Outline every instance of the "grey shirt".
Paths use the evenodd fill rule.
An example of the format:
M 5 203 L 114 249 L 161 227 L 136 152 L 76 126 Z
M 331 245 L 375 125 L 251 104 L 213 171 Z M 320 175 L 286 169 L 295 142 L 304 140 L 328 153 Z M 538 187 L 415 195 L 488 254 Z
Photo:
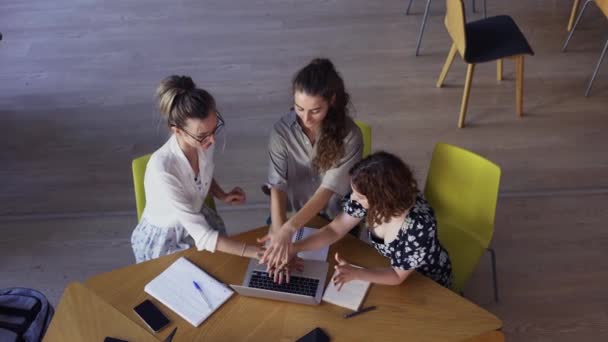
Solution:
M 351 118 L 347 118 L 347 134 L 344 140 L 344 147 L 345 153 L 341 160 L 332 168 L 323 173 L 319 173 L 312 165 L 312 161 L 316 153 L 316 145 L 312 145 L 297 120 L 297 115 L 292 111 L 280 119 L 274 126 L 271 132 L 268 146 L 269 158 L 268 182 L 270 186 L 286 192 L 288 197 L 288 210 L 299 211 L 320 186 L 335 192 L 324 211 L 333 218 L 340 210 L 339 201 L 350 191 L 349 169 L 362 158 L 363 144 L 361 131 Z

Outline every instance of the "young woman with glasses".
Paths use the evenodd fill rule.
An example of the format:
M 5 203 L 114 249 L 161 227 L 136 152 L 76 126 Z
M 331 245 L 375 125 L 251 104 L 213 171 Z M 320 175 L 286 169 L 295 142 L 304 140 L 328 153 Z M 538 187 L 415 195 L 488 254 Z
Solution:
M 235 241 L 227 237 L 224 223 L 214 210 L 203 204 L 208 193 L 228 204 L 242 204 L 246 198 L 244 191 L 237 186 L 226 194 L 213 177 L 214 165 L 213 157 L 215 138 L 224 126 L 224 121 L 217 109 L 214 98 L 206 91 L 197 87 L 189 76 L 170 76 L 161 82 L 156 93 L 161 114 L 166 119 L 172 135 L 164 145 L 152 154 L 146 168 L 144 182 L 146 205 L 141 220 L 133 232 L 131 242 L 137 263 L 169 254 L 195 246 L 198 250 L 219 251 L 247 257 L 257 257 L 261 250 L 257 246 Z

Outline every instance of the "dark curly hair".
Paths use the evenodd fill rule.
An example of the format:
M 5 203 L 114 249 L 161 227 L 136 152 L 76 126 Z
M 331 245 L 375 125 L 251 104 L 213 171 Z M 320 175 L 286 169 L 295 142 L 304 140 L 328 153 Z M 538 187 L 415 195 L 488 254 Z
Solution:
M 348 132 L 346 130 L 346 122 L 348 114 L 348 105 L 350 101 L 350 95 L 346 92 L 343 80 L 329 59 L 318 58 L 313 60 L 306 66 L 296 73 L 292 83 L 293 92 L 299 91 L 311 96 L 320 96 L 330 104 L 330 108 L 322 124 L 320 137 L 317 143 L 317 152 L 312 161 L 314 167 L 323 172 L 333 167 L 345 155 L 344 140 Z
M 363 195 L 367 198 L 369 205 L 366 222 L 369 229 L 388 221 L 393 217 L 401 215 L 414 204 L 415 198 L 418 192 L 417 184 L 410 169 L 401 159 L 394 155 L 383 151 L 379 151 L 368 156 L 353 166 L 349 172 L 353 188 L 359 193 Z

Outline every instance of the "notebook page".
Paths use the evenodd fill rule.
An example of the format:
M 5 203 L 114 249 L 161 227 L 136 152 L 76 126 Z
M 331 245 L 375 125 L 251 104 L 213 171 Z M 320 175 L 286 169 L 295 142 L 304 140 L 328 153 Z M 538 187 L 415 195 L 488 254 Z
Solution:
M 355 311 L 359 309 L 363 301 L 370 286 L 370 282 L 359 280 L 354 280 L 344 284 L 338 292 L 338 287 L 334 285 L 333 281 L 330 281 L 324 293 L 322 300 L 326 302 L 350 309 L 351 310 Z M 333 278 L 336 274 L 337 270 L 332 277 Z
M 234 292 L 228 287 L 214 278 L 192 263 L 182 256 L 158 276 L 145 286 L 145 292 L 147 293 L 175 312 L 195 327 L 199 325 L 226 301 L 230 298 Z M 193 286 L 193 280 L 198 283 L 211 304 L 211 310 L 197 289 Z

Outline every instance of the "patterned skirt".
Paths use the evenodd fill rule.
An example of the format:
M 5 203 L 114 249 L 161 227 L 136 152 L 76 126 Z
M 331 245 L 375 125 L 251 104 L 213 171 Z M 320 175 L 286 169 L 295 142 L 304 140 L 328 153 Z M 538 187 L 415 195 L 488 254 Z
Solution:
M 149 222 L 143 217 L 132 233 L 131 242 L 136 262 L 138 263 L 184 250 L 195 246 L 194 241 L 183 226 L 179 225 L 172 227 L 159 227 Z M 226 235 L 226 229 L 223 221 L 216 211 L 203 204 L 200 212 L 209 224 L 211 228 L 219 232 L 220 235 Z

